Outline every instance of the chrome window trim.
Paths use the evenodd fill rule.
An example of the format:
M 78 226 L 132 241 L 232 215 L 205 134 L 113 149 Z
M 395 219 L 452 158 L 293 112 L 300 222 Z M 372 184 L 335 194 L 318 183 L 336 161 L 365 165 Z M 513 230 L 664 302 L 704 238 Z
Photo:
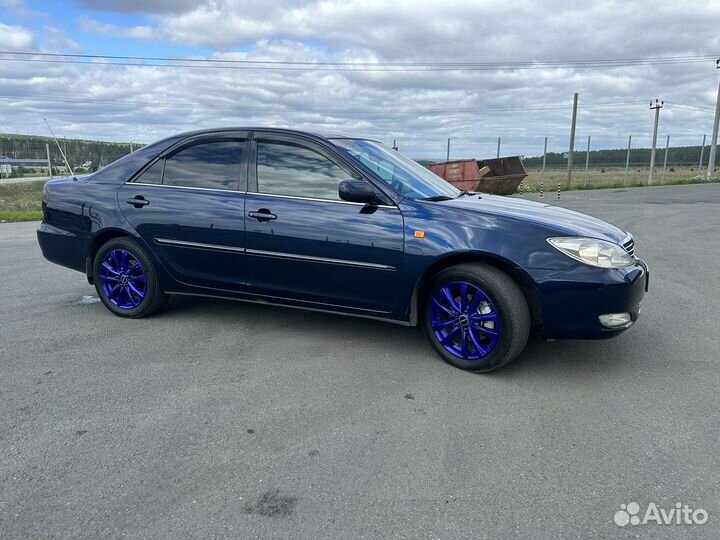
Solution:
M 250 255 L 263 256 L 311 262 L 334 264 L 357 267 L 361 267 L 389 271 L 395 271 L 396 267 L 381 264 L 339 259 L 311 256 L 296 254 L 250 249 L 246 249 L 246 253 Z
M 398 207 L 394 205 L 372 205 L 361 203 L 339 200 L 307 197 L 287 195 L 256 192 L 248 192 L 247 194 L 267 197 L 292 199 L 331 203 L 361 206 L 365 206 L 377 208 L 389 208 L 398 209 Z
M 237 189 L 226 189 L 208 188 L 187 186 L 183 186 L 164 184 L 156 184 L 137 182 L 133 182 L 129 181 L 124 183 L 127 185 L 136 185 L 179 189 L 207 191 L 226 193 L 230 193 L 245 194 L 245 191 L 240 191 Z
M 162 238 L 154 238 L 154 242 L 160 245 L 169 245 L 178 247 L 182 247 L 204 249 L 218 251 L 240 253 L 245 253 L 245 248 L 213 244 L 209 244 L 196 242 L 184 241 Z

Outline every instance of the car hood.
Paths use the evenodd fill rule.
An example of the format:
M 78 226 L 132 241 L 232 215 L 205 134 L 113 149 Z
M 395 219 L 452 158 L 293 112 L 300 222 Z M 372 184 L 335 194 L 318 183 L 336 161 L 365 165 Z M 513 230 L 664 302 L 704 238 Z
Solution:
M 463 210 L 506 217 L 529 223 L 533 223 L 557 231 L 557 235 L 580 236 L 597 238 L 620 243 L 627 237 L 627 233 L 619 228 L 602 220 L 582 213 L 556 206 L 512 197 L 483 194 L 479 195 L 463 196 L 456 199 L 434 203 Z

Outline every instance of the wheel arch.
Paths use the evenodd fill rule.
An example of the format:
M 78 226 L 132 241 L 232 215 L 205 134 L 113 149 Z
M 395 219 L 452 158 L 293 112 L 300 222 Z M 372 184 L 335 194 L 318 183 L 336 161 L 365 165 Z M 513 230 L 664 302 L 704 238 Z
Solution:
M 109 228 L 98 231 L 93 238 L 88 249 L 85 261 L 85 270 L 88 283 L 94 284 L 93 273 L 93 262 L 98 251 L 103 244 L 115 238 L 122 237 L 135 238 L 128 231 L 116 228 Z
M 463 263 L 476 262 L 490 265 L 504 272 L 518 285 L 526 300 L 530 313 L 532 325 L 538 325 L 542 323 L 542 308 L 536 285 L 526 272 L 509 260 L 483 252 L 463 252 L 449 254 L 435 261 L 427 268 L 416 282 L 411 298 L 409 319 L 412 326 L 417 325 L 420 319 L 421 308 L 426 288 L 433 277 L 439 272 L 447 268 Z

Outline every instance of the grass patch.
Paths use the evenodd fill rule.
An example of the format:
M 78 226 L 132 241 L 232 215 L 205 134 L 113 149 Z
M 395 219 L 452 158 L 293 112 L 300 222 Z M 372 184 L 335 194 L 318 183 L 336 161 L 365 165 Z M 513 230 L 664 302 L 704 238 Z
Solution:
M 25 211 L 4 211 L 0 210 L 0 223 L 5 222 L 41 221 L 42 219 L 42 211 L 31 210 Z
M 25 221 L 32 221 L 42 219 L 42 193 L 43 187 L 46 181 L 43 180 L 35 182 L 28 182 L 8 184 L 0 184 L 0 221 L 10 222 Z
M 36 221 L 42 219 L 42 192 L 45 180 L 8 184 L 0 184 L 0 222 Z M 647 171 L 631 171 L 626 185 L 624 181 L 624 168 L 606 169 L 590 169 L 588 177 L 588 184 L 584 187 L 584 171 L 574 172 L 572 190 L 645 187 L 647 183 Z M 539 192 L 542 181 L 545 193 L 556 192 L 558 181 L 561 185 L 561 191 L 568 191 L 565 185 L 567 171 L 563 168 L 547 168 L 544 178 L 539 170 L 528 170 L 529 175 L 520 186 L 518 193 Z M 708 182 L 702 177 L 693 176 L 693 168 L 681 169 L 672 169 L 673 177 L 668 174 L 664 182 L 657 176 L 654 185 L 700 184 Z
M 528 176 L 518 189 L 517 193 L 534 192 L 539 192 L 542 183 L 544 192 L 556 192 L 559 184 L 561 191 L 647 187 L 648 176 L 647 171 L 630 171 L 626 182 L 624 175 L 624 168 L 614 168 L 598 169 L 589 171 L 587 185 L 584 180 L 584 171 L 580 172 L 574 171 L 573 176 L 572 186 L 567 189 L 567 169 L 547 169 L 544 177 L 539 170 L 528 170 Z M 668 174 L 664 181 L 657 174 L 654 180 L 653 186 L 672 185 L 704 184 L 709 182 L 704 176 L 698 176 L 691 168 L 678 170 L 673 169 L 673 175 Z M 717 179 L 710 182 L 717 182 Z

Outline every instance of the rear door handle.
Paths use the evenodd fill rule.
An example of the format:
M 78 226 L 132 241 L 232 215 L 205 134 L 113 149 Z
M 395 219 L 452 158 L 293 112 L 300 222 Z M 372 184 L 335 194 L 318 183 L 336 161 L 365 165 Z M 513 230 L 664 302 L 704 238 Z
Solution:
M 136 208 L 140 208 L 143 206 L 149 205 L 149 201 L 144 198 L 143 196 L 139 195 L 137 197 L 131 198 L 126 201 L 127 204 L 131 204 Z
M 267 209 L 262 208 L 257 211 L 252 211 L 248 213 L 249 217 L 256 219 L 261 222 L 273 220 L 277 219 L 277 215 L 273 214 Z

